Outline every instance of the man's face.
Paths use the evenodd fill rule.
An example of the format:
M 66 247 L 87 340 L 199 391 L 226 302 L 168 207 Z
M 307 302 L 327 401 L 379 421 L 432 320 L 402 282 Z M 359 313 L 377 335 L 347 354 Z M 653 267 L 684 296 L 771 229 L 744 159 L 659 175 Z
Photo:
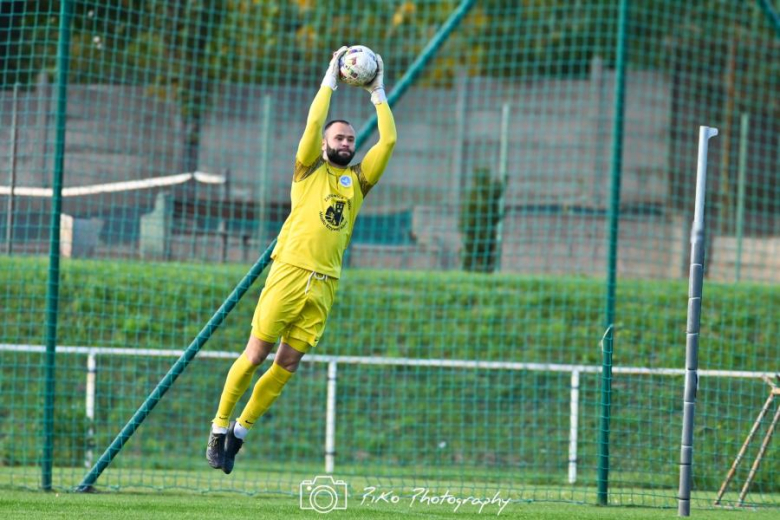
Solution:
M 322 149 L 329 161 L 339 166 L 348 166 L 355 154 L 355 133 L 354 128 L 350 125 L 342 123 L 335 123 L 326 130 L 322 145 Z

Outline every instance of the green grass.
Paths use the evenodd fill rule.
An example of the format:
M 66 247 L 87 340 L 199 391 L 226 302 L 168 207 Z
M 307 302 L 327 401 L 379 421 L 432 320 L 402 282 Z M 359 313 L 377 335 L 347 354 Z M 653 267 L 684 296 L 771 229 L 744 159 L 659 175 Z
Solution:
M 451 505 L 411 504 L 409 498 L 394 504 L 360 504 L 360 497 L 347 502 L 347 510 L 335 510 L 325 516 L 313 511 L 300 509 L 298 496 L 282 496 L 266 495 L 251 497 L 236 495 L 223 496 L 184 494 L 116 493 L 84 494 L 4 490 L 0 494 L 0 513 L 5 518 L 99 518 L 103 519 L 156 518 L 324 518 L 356 519 L 415 518 L 483 518 L 496 517 L 498 506 L 486 506 L 480 515 L 476 506 L 468 505 L 453 513 Z M 565 504 L 522 502 L 512 502 L 507 505 L 498 517 L 507 519 L 598 520 L 618 519 L 625 520 L 678 518 L 676 509 L 655 509 L 632 507 L 601 507 Z M 690 517 L 705 520 L 719 520 L 742 519 L 767 520 L 776 518 L 776 511 L 747 509 L 741 510 L 694 510 Z
M 570 374 L 566 373 L 493 371 L 340 365 L 338 382 L 337 471 L 348 477 L 366 476 L 468 483 L 476 479 L 515 486 L 544 486 L 563 491 L 553 500 L 580 500 L 567 494 Z M 498 276 L 453 272 L 435 273 L 350 270 L 342 280 L 334 311 L 317 353 L 328 354 L 600 364 L 605 282 L 588 278 Z M 62 263 L 58 344 L 169 349 L 184 349 L 247 270 L 247 266 L 149 263 L 68 260 Z M 678 471 L 682 377 L 614 375 L 612 391 L 611 482 L 620 488 L 645 490 L 626 497 L 624 503 L 650 504 L 656 496 L 674 496 Z M 201 445 L 230 361 L 196 358 L 107 471 L 131 477 L 115 479 L 121 489 L 138 484 L 161 489 L 150 476 L 161 470 L 195 471 L 203 466 Z M 91 441 L 98 456 L 171 366 L 173 358 L 101 356 L 98 361 L 95 437 L 90 441 L 84 411 L 85 356 L 58 355 L 55 465 L 74 466 L 77 476 Z M 775 287 L 705 283 L 700 368 L 746 370 L 776 370 L 776 337 L 780 336 L 780 291 Z M 624 366 L 683 367 L 687 300 L 686 282 L 619 280 L 614 364 Z M 301 464 L 309 475 L 322 469 L 326 367 L 306 363 L 274 407 L 258 426 L 262 441 L 248 444 L 241 457 L 267 466 Z M 694 490 L 717 490 L 766 396 L 767 385 L 760 381 L 702 378 L 697 402 Z M 9 437 L 41 413 L 42 359 L 40 354 L 0 353 L 0 465 L 18 473 L 40 455 L 39 437 Z M 2 257 L 0 263 L 0 342 L 42 344 L 46 286 L 46 259 Z M 600 379 L 598 374 L 582 374 L 580 385 L 578 484 L 594 488 L 598 466 Z M 261 285 L 259 281 L 207 344 L 205 350 L 241 351 Z M 777 443 L 772 443 L 754 485 L 760 503 L 780 503 L 771 493 L 780 490 Z M 219 487 L 211 473 L 180 486 L 192 490 Z M 245 480 L 252 489 L 272 489 L 274 483 L 255 475 Z M 747 455 L 733 488 L 744 481 L 754 450 Z M 171 424 L 181 436 L 170 435 Z
M 604 281 L 590 278 L 530 277 L 449 272 L 379 271 L 349 270 L 343 278 L 320 351 L 349 355 L 372 355 L 537 361 L 564 363 L 601 363 L 599 341 L 603 333 Z M 247 271 L 247 266 L 66 260 L 61 267 L 59 344 L 74 345 L 161 348 L 184 348 Z M 743 283 L 738 285 L 705 283 L 702 344 L 710 353 L 701 359 L 702 368 L 765 370 L 776 355 L 774 338 L 780 335 L 780 292 L 777 287 Z M 615 364 L 668 367 L 682 365 L 687 302 L 687 282 L 620 280 L 617 291 Z M 0 300 L 3 304 L 2 341 L 42 344 L 47 272 L 46 258 L 0 258 Z M 263 280 L 255 285 L 211 341 L 234 348 L 242 346 Z M 508 345 L 522 350 L 507 354 Z

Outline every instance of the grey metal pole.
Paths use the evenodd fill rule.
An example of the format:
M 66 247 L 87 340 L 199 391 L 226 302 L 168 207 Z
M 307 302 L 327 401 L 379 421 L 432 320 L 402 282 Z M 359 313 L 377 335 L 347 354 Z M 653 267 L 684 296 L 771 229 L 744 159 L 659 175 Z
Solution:
M 698 349 L 703 279 L 705 228 L 704 216 L 706 181 L 708 140 L 719 132 L 716 128 L 700 126 L 694 218 L 691 234 L 691 258 L 689 280 L 689 292 L 686 343 L 686 365 L 681 449 L 680 456 L 680 471 L 678 501 L 678 516 L 690 516 L 690 508 L 692 465 L 694 412 L 698 382 Z
M 225 180 L 222 186 L 221 195 L 220 211 L 221 213 L 219 224 L 219 230 L 221 242 L 221 261 L 223 264 L 227 262 L 228 258 L 229 237 L 228 224 L 228 219 L 227 214 L 232 213 L 229 209 L 231 207 L 230 200 L 230 169 L 228 168 L 223 171 L 223 175 Z
M 96 378 L 97 374 L 96 355 L 95 351 L 90 351 L 87 358 L 86 394 L 85 399 L 85 414 L 88 422 L 87 443 L 88 447 L 85 453 L 85 459 L 84 463 L 86 470 L 92 466 L 94 453 L 93 449 L 94 443 L 95 398 L 96 394 Z
M 739 148 L 738 181 L 737 209 L 735 229 L 736 227 L 737 246 L 735 266 L 735 281 L 740 281 L 741 277 L 742 248 L 743 244 L 744 211 L 745 183 L 747 163 L 747 159 L 749 122 L 749 115 L 742 112 L 740 120 L 740 139 Z
M 269 228 L 268 223 L 270 216 L 269 210 L 271 197 L 270 188 L 270 174 L 269 170 L 270 166 L 271 130 L 272 112 L 273 108 L 271 95 L 267 94 L 263 97 L 262 109 L 261 130 L 262 139 L 261 144 L 260 172 L 259 181 L 260 193 L 258 197 L 258 202 L 259 218 L 255 219 L 259 222 L 259 227 L 257 231 L 257 240 L 261 242 L 265 240 L 266 234 Z
M 334 472 L 336 448 L 335 441 L 336 443 L 336 412 L 337 398 L 336 394 L 337 384 L 337 361 L 331 361 L 328 363 L 327 378 L 326 419 L 325 472 L 330 475 Z
M 458 221 L 460 221 L 466 189 L 467 177 L 464 167 L 464 152 L 466 145 L 466 118 L 468 101 L 469 79 L 467 74 L 463 72 L 458 74 L 454 84 L 455 94 L 455 100 L 453 110 L 453 130 L 451 142 L 451 178 L 450 199 L 452 206 L 452 211 Z M 458 261 L 458 267 L 463 269 L 466 259 L 466 248 L 461 246 Z
M 18 141 L 18 97 L 19 83 L 15 83 L 13 93 L 12 125 L 11 132 L 11 151 L 9 193 L 7 208 L 6 229 L 6 254 L 11 255 L 13 246 L 14 208 L 15 197 L 14 192 L 16 180 L 16 172 Z
M 506 190 L 508 182 L 508 169 L 507 165 L 510 107 L 510 103 L 503 103 L 501 112 L 500 133 L 499 164 L 499 178 L 501 182 L 501 194 L 498 201 L 498 211 L 496 229 L 495 272 L 500 272 L 502 264 L 503 240 L 503 233 L 505 212 L 504 207 Z

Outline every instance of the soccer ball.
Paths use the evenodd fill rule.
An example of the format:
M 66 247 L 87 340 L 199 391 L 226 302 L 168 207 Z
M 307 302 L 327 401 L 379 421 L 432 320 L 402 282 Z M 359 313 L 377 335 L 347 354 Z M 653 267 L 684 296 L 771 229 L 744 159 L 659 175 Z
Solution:
M 339 75 L 341 81 L 353 86 L 363 86 L 369 83 L 376 77 L 378 64 L 375 53 L 367 47 L 359 45 L 350 46 L 340 60 L 339 65 Z

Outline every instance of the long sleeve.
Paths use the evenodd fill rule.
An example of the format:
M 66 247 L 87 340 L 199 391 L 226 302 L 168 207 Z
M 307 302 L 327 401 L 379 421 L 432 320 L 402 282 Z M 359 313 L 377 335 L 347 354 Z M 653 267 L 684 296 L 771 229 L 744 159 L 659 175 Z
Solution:
M 388 103 L 384 102 L 376 105 L 377 117 L 378 117 L 379 141 L 368 151 L 361 164 L 361 171 L 366 185 L 363 189 L 364 194 L 379 181 L 390 159 L 397 140 L 397 134 L 393 115 Z
M 296 154 L 296 161 L 304 166 L 309 166 L 313 164 L 321 154 L 322 130 L 328 113 L 330 100 L 333 90 L 326 86 L 322 86 L 315 97 L 310 108 L 305 129 L 298 146 Z

